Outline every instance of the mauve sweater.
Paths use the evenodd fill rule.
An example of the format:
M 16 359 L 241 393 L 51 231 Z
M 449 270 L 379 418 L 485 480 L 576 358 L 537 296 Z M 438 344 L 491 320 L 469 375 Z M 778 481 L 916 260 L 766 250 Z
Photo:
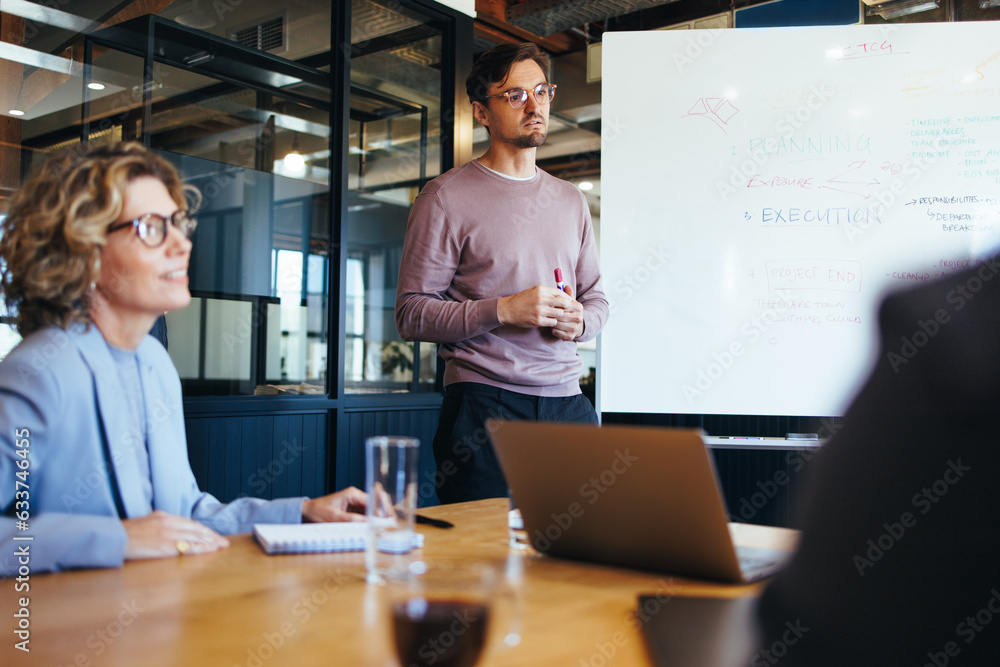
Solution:
M 609 314 L 609 305 L 600 283 L 599 261 L 588 206 L 582 193 L 569 183 L 540 170 L 529 180 L 508 179 L 473 160 L 434 179 L 424 187 L 411 207 L 401 260 L 395 311 L 397 327 L 403 339 L 436 342 L 446 363 L 444 383 L 477 382 L 535 396 L 569 396 L 578 394 L 582 363 L 574 342 L 557 340 L 548 328 L 523 328 L 500 324 L 497 313 L 498 299 L 538 285 L 554 285 L 554 269 L 558 267 L 584 309 L 584 330 L 578 341 L 591 340 L 600 332 Z

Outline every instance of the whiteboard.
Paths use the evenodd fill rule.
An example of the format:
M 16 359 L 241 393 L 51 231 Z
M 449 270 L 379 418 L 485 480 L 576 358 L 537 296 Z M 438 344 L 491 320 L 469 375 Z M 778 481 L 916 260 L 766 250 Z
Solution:
M 600 408 L 608 412 L 841 416 L 876 359 L 878 304 L 886 292 L 929 281 L 977 263 L 1000 247 L 1000 50 L 995 23 L 942 24 L 605 33 L 603 52 L 602 210 L 600 238 L 603 282 L 613 310 L 601 337 Z

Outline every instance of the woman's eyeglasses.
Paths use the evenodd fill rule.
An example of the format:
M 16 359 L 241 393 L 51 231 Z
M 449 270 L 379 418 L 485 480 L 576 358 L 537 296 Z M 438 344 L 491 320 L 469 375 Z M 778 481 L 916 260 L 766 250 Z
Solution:
M 190 238 L 197 226 L 197 220 L 189 216 L 186 211 L 179 210 L 167 217 L 154 213 L 148 213 L 130 221 L 114 224 L 108 228 L 107 233 L 111 233 L 125 228 L 134 227 L 138 236 L 143 243 L 150 247 L 157 247 L 165 242 L 167 234 L 167 225 L 168 221 L 182 233 L 186 238 Z

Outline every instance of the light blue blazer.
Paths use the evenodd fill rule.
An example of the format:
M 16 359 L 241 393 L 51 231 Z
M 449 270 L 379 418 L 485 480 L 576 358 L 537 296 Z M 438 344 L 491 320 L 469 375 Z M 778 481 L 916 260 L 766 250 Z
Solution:
M 0 365 L 0 524 L 0 575 L 14 574 L 27 559 L 33 572 L 75 567 L 116 567 L 123 563 L 127 538 L 119 516 L 135 518 L 148 513 L 141 486 L 144 474 L 128 449 L 144 445 L 140 435 L 129 431 L 123 387 L 108 346 L 99 330 L 93 325 L 89 330 L 46 328 L 27 336 Z M 269 501 L 244 497 L 227 504 L 199 490 L 188 460 L 180 381 L 169 355 L 158 341 L 148 336 L 137 349 L 146 416 L 153 509 L 194 519 L 224 534 L 250 531 L 253 523 L 299 523 L 304 497 Z M 17 513 L 27 511 L 28 530 L 19 529 Z M 26 449 L 28 468 L 17 465 Z M 14 537 L 33 537 L 30 541 L 14 541 Z M 27 545 L 30 559 L 22 553 Z

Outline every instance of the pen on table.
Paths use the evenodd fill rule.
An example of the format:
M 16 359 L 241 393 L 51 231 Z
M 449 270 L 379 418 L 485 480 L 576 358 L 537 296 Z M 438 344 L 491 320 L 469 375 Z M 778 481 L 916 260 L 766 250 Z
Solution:
M 445 520 L 434 519 L 417 514 L 415 517 L 416 522 L 420 524 L 424 524 L 440 528 L 453 528 L 454 524 Z
M 560 268 L 556 268 L 554 271 L 554 275 L 556 283 L 557 288 L 565 292 L 566 286 L 563 280 L 562 272 Z

